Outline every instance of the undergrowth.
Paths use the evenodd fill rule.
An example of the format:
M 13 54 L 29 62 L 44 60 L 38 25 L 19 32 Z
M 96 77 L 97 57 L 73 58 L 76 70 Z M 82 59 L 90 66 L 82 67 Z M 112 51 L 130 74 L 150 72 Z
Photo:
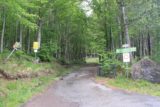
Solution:
M 66 68 L 54 61 L 46 63 L 34 63 L 33 61 L 34 57 L 32 56 L 27 55 L 22 52 L 19 51 L 18 53 L 14 53 L 14 54 L 8 61 L 4 63 L 5 58 L 6 58 L 9 53 L 10 52 L 4 52 L 4 53 L 0 55 L 0 69 L 5 71 L 11 74 L 22 73 L 27 72 L 25 73 L 34 72 L 39 72 L 44 71 L 48 69 L 50 69 L 54 71 L 52 74 L 42 76 L 34 78 L 21 79 L 13 80 L 0 79 L 0 107 L 18 107 L 22 105 L 23 104 L 34 95 L 40 92 L 45 89 L 48 85 L 52 83 L 56 80 L 61 76 L 65 75 L 77 68 L 78 67 L 74 67 Z

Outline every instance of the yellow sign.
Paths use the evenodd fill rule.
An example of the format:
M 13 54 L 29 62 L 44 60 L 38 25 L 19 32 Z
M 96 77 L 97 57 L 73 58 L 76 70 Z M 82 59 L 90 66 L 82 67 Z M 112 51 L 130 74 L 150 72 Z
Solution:
M 39 43 L 38 42 L 34 42 L 33 44 L 33 48 L 34 50 L 38 50 L 39 48 Z

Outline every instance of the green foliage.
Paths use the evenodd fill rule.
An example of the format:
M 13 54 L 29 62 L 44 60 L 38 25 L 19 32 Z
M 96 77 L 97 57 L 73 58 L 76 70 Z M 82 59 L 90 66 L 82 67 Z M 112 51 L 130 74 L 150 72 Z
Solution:
M 24 55 L 25 57 L 26 53 L 24 51 L 18 50 L 17 51 L 16 50 L 14 54 L 13 52 L 14 57 L 19 58 L 17 59 L 23 58 Z
M 49 44 L 43 44 L 41 48 L 39 53 L 38 54 L 39 59 L 40 57 L 40 60 L 46 62 L 50 62 L 54 60 L 53 56 L 57 49 L 56 45 L 52 43 L 51 44 L 47 45 Z
M 25 73 L 27 74 L 30 73 L 28 74 L 32 73 L 30 74 L 35 73 L 40 71 L 42 72 L 46 70 L 50 70 L 54 67 L 54 63 L 53 65 L 50 63 L 38 63 L 40 64 L 34 63 L 34 57 L 26 54 L 25 52 L 18 50 L 20 51 L 18 51 L 11 56 L 5 63 L 3 63 L 4 61 L 10 53 L 8 50 L 7 53 L 4 53 L 0 55 L 1 61 L 0 65 L 0 69 L 4 70 L 7 73 L 13 75 L 17 75 L 15 74 L 20 73 L 20 75 L 22 71 L 22 74 Z M 6 57 L 3 57 L 4 56 Z
M 0 79 L 0 95 L 2 91 L 4 93 L 6 94 L 4 96 L 0 96 L 0 107 L 18 107 L 23 105 L 29 99 L 34 95 L 43 91 L 49 84 L 53 83 L 53 81 L 57 80 L 59 77 L 60 76 L 68 74 L 68 73 L 74 71 L 71 69 L 74 69 L 78 67 L 69 68 L 67 69 L 60 65 L 55 63 L 51 65 L 50 63 L 48 64 L 44 63 L 46 64 L 39 65 L 39 71 L 48 69 L 45 67 L 47 66 L 52 69 L 53 67 L 55 72 L 53 74 L 46 76 L 39 77 L 35 78 L 25 79 L 10 81 L 2 79 Z M 28 70 L 25 68 L 23 68 L 23 70 Z M 28 66 L 27 64 L 24 66 Z
M 50 51 L 46 48 L 43 49 L 42 48 L 38 55 L 38 57 L 39 57 L 41 61 L 48 62 L 50 62 L 53 58 L 53 57 L 50 53 Z
M 160 50 L 159 52 L 160 48 L 160 44 L 158 39 L 157 41 L 158 43 L 159 44 L 155 43 L 156 44 L 154 49 L 153 52 L 156 53 L 152 55 L 151 58 L 152 59 L 157 62 L 160 63 Z
M 25 52 L 21 50 L 16 50 L 10 57 L 8 60 L 13 60 L 26 61 L 32 61 L 33 59 L 34 58 L 30 55 L 29 55 Z M 6 60 L 6 58 L 11 54 L 9 53 L 13 52 L 6 49 L 3 51 L 4 52 L 0 54 L 0 60 L 2 61 Z
M 139 93 L 150 95 L 156 96 L 160 96 L 160 91 L 159 93 L 160 85 L 160 84 L 155 84 L 142 80 L 135 81 L 131 79 L 127 79 L 126 77 L 122 76 L 118 76 L 117 78 L 113 79 L 109 79 L 108 78 L 107 83 L 113 86 L 115 86 L 119 88 L 127 90 L 132 91 Z
M 6 48 L 3 52 L 3 53 L 0 54 L 0 60 L 5 60 L 9 54 L 11 52 L 7 49 Z
M 6 86 L 8 90 L 16 90 L 17 89 L 17 85 L 16 82 L 14 83 L 10 83 L 6 85 L 8 86 Z
M 98 65 L 99 61 L 99 58 L 86 58 L 86 63 L 97 63 Z
M 33 59 L 34 58 L 30 55 L 29 55 L 25 52 L 21 50 L 17 50 L 16 52 L 15 50 L 15 54 L 14 52 L 12 57 L 11 55 L 11 60 L 13 58 L 14 60 L 14 58 L 19 60 L 22 61 L 32 61 Z
M 52 55 L 56 53 L 58 57 L 57 59 L 62 59 L 62 61 L 66 63 L 70 63 L 74 62 L 79 63 L 82 59 L 84 63 L 84 59 L 81 55 L 85 53 L 85 47 L 87 47 L 87 38 L 86 34 L 87 22 L 87 18 L 84 12 L 80 7 L 81 2 L 80 1 L 72 0 L 67 1 L 65 0 L 8 0 L 7 0 L 0 1 L 0 15 L 2 16 L 0 19 L 0 26 L 2 30 L 4 20 L 3 17 L 4 17 L 6 21 L 4 41 L 2 45 L 5 47 L 3 48 L 11 49 L 11 46 L 17 41 L 22 42 L 22 48 L 25 52 L 30 53 L 31 53 L 32 47 L 32 42 L 37 41 L 41 42 L 41 47 L 42 45 L 39 55 L 41 61 L 45 61 L 47 62 L 52 60 L 53 59 Z M 20 58 L 25 55 L 22 53 L 17 53 L 16 56 Z
M 103 75 L 104 76 L 112 77 L 117 75 L 115 74 L 117 73 L 121 72 L 119 71 L 123 69 L 123 63 L 118 60 L 117 61 L 116 54 L 113 52 L 114 53 L 110 52 L 106 54 L 103 54 L 102 56 L 103 58 L 101 62 Z
M 2 97 L 0 104 L 0 105 L 4 105 L 0 107 L 16 107 L 20 106 L 30 98 L 32 97 L 32 95 L 41 91 L 52 81 L 55 80 L 56 77 L 53 74 L 52 76 L 36 78 L 37 79 L 27 80 L 23 80 L 9 81 L 1 80 L 0 82 L 1 82 L 0 84 L 2 85 L 4 81 L 6 85 L 6 88 L 4 87 L 3 86 L 4 90 L 2 91 L 7 92 L 7 97 Z
M 36 23 L 35 25 L 35 20 L 39 17 L 35 14 L 33 14 L 28 12 L 28 8 L 32 8 L 29 6 L 33 5 L 32 3 L 27 0 L 9 0 L 4 2 L 5 6 L 5 11 L 6 11 L 8 16 L 12 18 L 12 20 L 17 20 L 23 25 L 26 27 L 28 27 L 32 29 L 36 29 L 37 27 Z

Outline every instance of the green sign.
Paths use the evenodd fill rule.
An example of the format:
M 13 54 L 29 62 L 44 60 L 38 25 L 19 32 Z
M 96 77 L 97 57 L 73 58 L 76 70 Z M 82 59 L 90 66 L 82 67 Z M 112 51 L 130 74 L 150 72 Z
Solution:
M 126 53 L 135 52 L 136 51 L 136 47 L 131 47 L 133 48 L 126 48 L 118 49 L 117 48 L 116 53 Z

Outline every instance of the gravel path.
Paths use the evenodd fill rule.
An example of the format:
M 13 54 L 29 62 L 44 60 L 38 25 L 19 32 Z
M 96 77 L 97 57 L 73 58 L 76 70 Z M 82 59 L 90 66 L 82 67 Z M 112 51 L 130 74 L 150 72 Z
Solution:
M 132 93 L 127 93 L 123 91 L 117 90 L 112 90 L 112 89 L 96 83 L 93 81 L 94 75 L 98 68 L 94 67 L 83 67 L 78 71 L 71 74 L 65 77 L 52 86 L 45 92 L 40 95 L 35 97 L 29 101 L 24 105 L 21 107 L 160 107 L 160 98 L 143 95 Z

